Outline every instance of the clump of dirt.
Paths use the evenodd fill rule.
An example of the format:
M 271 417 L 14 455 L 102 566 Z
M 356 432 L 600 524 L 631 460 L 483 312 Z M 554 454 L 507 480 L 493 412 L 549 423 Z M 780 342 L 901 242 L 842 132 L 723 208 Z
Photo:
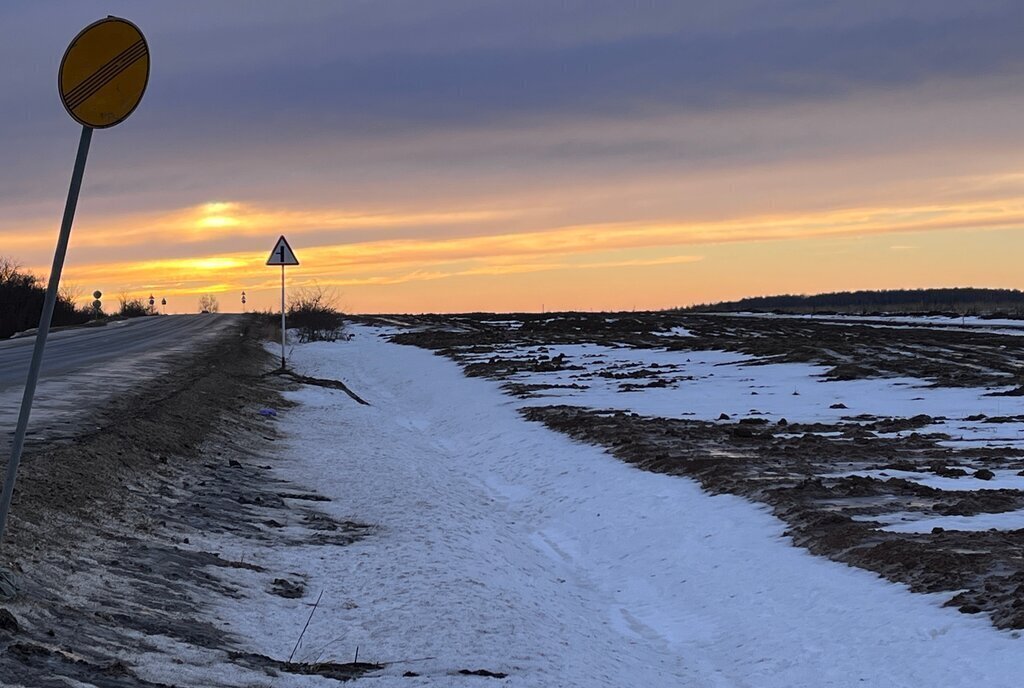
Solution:
M 472 377 L 490 377 L 498 379 L 526 372 L 534 373 L 549 372 L 556 372 L 570 370 L 580 371 L 584 370 L 583 366 L 566 364 L 565 357 L 561 356 L 551 357 L 544 356 L 521 358 L 493 358 L 488 361 L 471 363 L 465 367 L 465 375 Z
M 486 677 L 500 679 L 507 678 L 508 674 L 501 672 L 496 672 L 483 669 L 472 670 L 462 669 L 456 672 L 461 675 Z
M 8 610 L 4 608 L 0 608 L 0 631 L 2 631 L 13 634 L 20 631 L 20 625 L 18 622 L 16 617 Z
M 241 666 L 262 671 L 271 676 L 280 674 L 280 672 L 308 676 L 319 676 L 343 682 L 353 680 L 372 672 L 382 670 L 386 665 L 356 661 L 343 663 L 335 662 L 298 662 L 277 660 L 257 653 L 230 652 L 229 656 L 232 661 Z
M 301 581 L 294 581 L 283 578 L 277 578 L 273 580 L 270 590 L 271 594 L 290 599 L 295 599 L 302 598 L 305 594 L 306 589 L 305 584 Z

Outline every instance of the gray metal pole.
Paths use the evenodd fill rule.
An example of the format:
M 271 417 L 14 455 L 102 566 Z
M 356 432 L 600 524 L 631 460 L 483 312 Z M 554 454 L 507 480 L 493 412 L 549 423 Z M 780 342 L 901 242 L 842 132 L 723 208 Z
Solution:
M 93 130 L 89 127 L 83 126 L 60 231 L 37 333 L 19 416 L 3 483 L 3 490 L 0 496 L 0 543 L 5 530 L 8 513 L 13 496 L 15 481 L 22 453 L 34 395 L 40 371 L 45 346 L 50 327 L 62 270 L 69 242 L 70 234 L 81 187 Z
M 282 370 L 284 370 L 286 366 L 285 352 L 286 344 L 285 299 L 285 267 L 282 263 L 281 268 L 281 336 L 282 340 L 281 363 Z

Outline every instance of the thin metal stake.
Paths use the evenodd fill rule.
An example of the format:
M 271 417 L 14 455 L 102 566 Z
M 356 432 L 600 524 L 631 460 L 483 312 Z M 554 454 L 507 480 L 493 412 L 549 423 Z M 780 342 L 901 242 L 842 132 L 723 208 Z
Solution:
M 34 396 L 56 300 L 62 270 L 68 247 L 71 230 L 81 187 L 93 130 L 89 127 L 83 126 L 57 245 L 39 324 L 22 402 L 0 497 L 0 542 L 2 542 L 9 510 L 13 496 L 15 481 L 22 453 Z
M 286 367 L 285 353 L 286 341 L 285 303 L 285 267 L 283 263 L 281 266 L 281 349 L 281 367 L 283 371 Z

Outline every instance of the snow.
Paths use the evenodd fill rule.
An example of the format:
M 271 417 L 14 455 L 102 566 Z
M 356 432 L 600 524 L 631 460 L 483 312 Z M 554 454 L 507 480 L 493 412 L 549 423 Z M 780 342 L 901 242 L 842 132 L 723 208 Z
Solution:
M 918 315 L 897 316 L 893 315 L 868 316 L 850 315 L 783 314 L 743 312 L 745 313 L 724 313 L 719 315 L 761 318 L 803 319 L 830 322 L 838 324 L 860 324 L 885 327 L 900 327 L 911 328 L 930 327 L 956 331 L 983 332 L 996 334 L 1019 335 L 1024 334 L 1024 320 L 1012 318 L 983 318 L 976 316 L 959 316 L 955 317 Z
M 1024 648 L 1014 634 L 995 631 L 983 615 L 968 616 L 941 606 L 944 596 L 915 595 L 868 572 L 811 556 L 782 537 L 785 525 L 761 507 L 734 496 L 708 496 L 692 480 L 639 471 L 592 447 L 521 419 L 513 401 L 492 381 L 465 378 L 456 364 L 421 349 L 385 343 L 371 328 L 357 328 L 353 341 L 295 346 L 291 363 L 301 374 L 343 380 L 373 406 L 359 406 L 339 391 L 307 386 L 287 395 L 298 406 L 282 412 L 280 422 L 288 435 L 274 471 L 333 499 L 322 507 L 336 518 L 374 524 L 370 536 L 348 546 L 269 547 L 214 538 L 203 546 L 262 565 L 267 572 L 229 571 L 252 595 L 252 599 L 222 599 L 211 612 L 215 623 L 248 637 L 256 651 L 286 659 L 320 589 L 324 596 L 297 655 L 305 660 L 348 661 L 359 645 L 360 659 L 389 663 L 381 673 L 360 680 L 372 686 L 490 685 L 486 679 L 456 675 L 460 668 L 508 672 L 504 686 L 742 686 L 764 688 L 863 686 L 1017 686 L 1024 669 Z M 310 595 L 299 601 L 263 594 L 271 579 L 283 575 L 304 576 Z M 335 685 L 312 677 L 281 677 L 273 685 Z
M 501 327 L 513 330 L 520 329 L 523 325 L 523 321 L 519 320 L 499 319 L 494 319 L 486 318 L 481 321 L 492 327 Z
M 1024 476 L 1017 475 L 1018 469 L 997 469 L 993 470 L 994 477 L 986 481 L 969 475 L 956 478 L 940 476 L 935 474 L 889 469 L 873 469 L 838 473 L 822 476 L 829 478 L 837 478 L 853 476 L 870 477 L 883 480 L 893 478 L 903 479 L 936 489 L 952 491 L 971 491 L 1009 489 L 1014 490 L 1024 490 Z
M 681 326 L 676 326 L 667 331 L 661 332 L 653 332 L 654 336 L 667 337 L 690 337 L 694 336 L 689 329 Z
M 906 533 L 929 533 L 936 527 L 951 531 L 983 531 L 992 529 L 999 530 L 1016 530 L 1024 528 L 1024 509 L 1000 513 L 987 513 L 970 516 L 944 516 L 913 519 L 911 518 L 884 526 L 881 530 Z

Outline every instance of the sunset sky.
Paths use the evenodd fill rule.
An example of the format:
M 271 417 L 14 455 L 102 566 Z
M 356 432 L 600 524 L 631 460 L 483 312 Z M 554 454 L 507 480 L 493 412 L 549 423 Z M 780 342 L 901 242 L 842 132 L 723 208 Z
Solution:
M 257 309 L 276 305 L 279 273 L 263 264 L 278 235 L 285 233 L 303 265 L 290 271 L 290 284 L 331 286 L 345 309 L 361 312 L 658 308 L 754 295 L 868 288 L 950 286 L 1024 287 L 1024 2 L 1008 1 L 789 0 L 671 1 L 440 0 L 121 2 L 6 0 L 0 10 L 0 252 L 45 275 L 51 260 L 79 131 L 58 100 L 55 78 L 64 48 L 83 26 L 110 13 L 136 22 L 149 40 L 152 64 L 149 89 L 138 110 L 121 126 L 95 133 L 64 278 L 86 292 L 167 298 L 171 311 L 193 312 L 199 294 L 215 293 L 225 310 L 239 310 L 243 288 Z

